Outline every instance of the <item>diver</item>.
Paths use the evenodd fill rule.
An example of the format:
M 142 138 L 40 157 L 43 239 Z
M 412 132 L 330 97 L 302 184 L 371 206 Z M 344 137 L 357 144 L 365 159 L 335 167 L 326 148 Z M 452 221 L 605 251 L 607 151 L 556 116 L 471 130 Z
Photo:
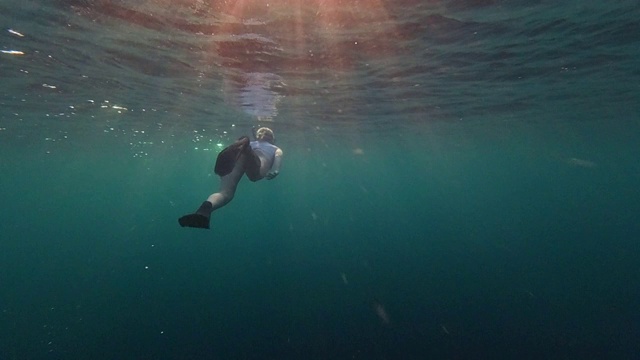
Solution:
M 238 184 L 244 173 L 253 183 L 264 178 L 271 180 L 278 176 L 280 169 L 283 151 L 275 145 L 275 139 L 273 131 L 266 127 L 261 127 L 255 133 L 255 140 L 251 142 L 247 136 L 241 137 L 233 144 L 224 149 L 218 154 L 214 170 L 215 174 L 220 176 L 221 181 L 219 190 L 208 197 L 194 213 L 183 216 L 177 220 L 182 227 L 202 228 L 209 229 L 210 217 L 211 212 L 223 207 L 233 199 Z

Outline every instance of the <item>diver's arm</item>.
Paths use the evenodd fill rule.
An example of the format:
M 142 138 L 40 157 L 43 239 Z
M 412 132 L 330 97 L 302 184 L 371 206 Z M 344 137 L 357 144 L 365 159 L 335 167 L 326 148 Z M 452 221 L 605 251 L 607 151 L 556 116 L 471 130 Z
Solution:
M 277 148 L 275 152 L 274 160 L 271 168 L 267 174 L 266 173 L 266 177 L 269 181 L 270 180 L 274 178 L 279 174 L 282 158 L 283 153 L 281 149 Z

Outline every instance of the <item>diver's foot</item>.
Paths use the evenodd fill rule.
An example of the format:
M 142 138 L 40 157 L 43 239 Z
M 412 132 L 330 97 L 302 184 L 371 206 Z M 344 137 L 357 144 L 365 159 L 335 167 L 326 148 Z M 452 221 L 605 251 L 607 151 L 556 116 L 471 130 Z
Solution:
M 193 213 L 195 214 L 190 214 L 183 216 L 178 219 L 179 223 L 182 227 L 188 227 L 197 228 L 210 229 L 209 222 L 210 218 L 203 215 Z
M 218 154 L 214 170 L 215 174 L 222 176 L 227 175 L 232 172 L 235 165 L 242 153 L 248 151 L 245 149 L 250 148 L 249 144 L 250 142 L 249 137 L 243 136 L 234 143 L 223 150 Z
M 213 204 L 208 201 L 204 201 L 195 213 L 186 215 L 178 219 L 179 224 L 183 227 L 188 227 L 209 229 L 210 215 L 213 210 Z

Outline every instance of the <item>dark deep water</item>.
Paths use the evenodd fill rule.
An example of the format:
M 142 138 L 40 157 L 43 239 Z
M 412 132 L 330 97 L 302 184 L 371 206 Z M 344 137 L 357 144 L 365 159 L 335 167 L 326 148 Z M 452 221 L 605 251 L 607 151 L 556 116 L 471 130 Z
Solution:
M 0 1 L 0 359 L 637 359 L 640 353 L 640 161 L 640 6 L 635 1 L 581 2 L 362 0 L 269 1 L 133 0 Z M 276 180 L 252 183 L 244 178 L 232 203 L 213 214 L 210 231 L 180 228 L 176 218 L 195 209 L 219 184 L 211 171 L 217 151 L 258 124 L 272 127 L 285 154 L 282 172 Z

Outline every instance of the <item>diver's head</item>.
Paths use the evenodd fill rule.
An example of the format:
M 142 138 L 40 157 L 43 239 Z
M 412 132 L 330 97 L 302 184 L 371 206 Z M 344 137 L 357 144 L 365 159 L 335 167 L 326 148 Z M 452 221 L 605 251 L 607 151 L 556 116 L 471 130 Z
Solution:
M 266 127 L 260 127 L 256 132 L 256 140 L 261 141 L 265 141 L 270 143 L 273 144 L 275 143 L 275 138 L 274 134 L 272 130 Z

